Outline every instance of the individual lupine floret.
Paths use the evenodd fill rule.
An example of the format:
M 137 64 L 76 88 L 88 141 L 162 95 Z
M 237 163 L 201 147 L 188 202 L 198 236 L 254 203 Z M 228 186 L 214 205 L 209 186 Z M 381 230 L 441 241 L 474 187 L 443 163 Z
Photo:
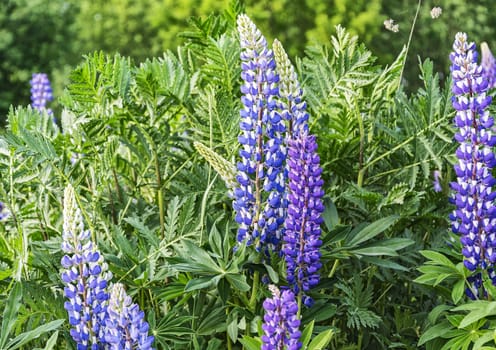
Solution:
M 9 213 L 4 203 L 2 202 L 0 202 L 0 221 L 1 221 L 9 217 L 10 214 Z
M 240 15 L 237 20 L 241 46 L 242 74 L 243 83 L 241 87 L 243 107 L 240 112 L 241 119 L 240 124 L 241 134 L 238 139 L 241 146 L 240 153 L 241 161 L 237 163 L 238 174 L 236 178 L 238 183 L 234 191 L 234 201 L 233 206 L 236 213 L 236 220 L 239 225 L 237 237 L 238 242 L 244 242 L 248 245 L 255 244 L 258 250 L 266 244 L 278 245 L 280 238 L 285 212 L 282 206 L 285 188 L 284 166 L 286 153 L 283 136 L 286 129 L 285 123 L 277 111 L 278 82 L 279 78 L 275 70 L 275 62 L 272 51 L 268 48 L 266 40 L 250 19 L 245 15 Z M 268 194 L 266 199 L 263 195 L 264 192 Z
M 483 76 L 487 79 L 489 88 L 494 88 L 496 85 L 496 60 L 491 52 L 487 43 L 483 42 L 481 45 L 481 63 Z
M 458 129 L 454 137 L 459 144 L 456 154 L 458 161 L 454 168 L 458 179 L 450 185 L 456 191 L 452 202 L 458 207 L 450 216 L 453 232 L 458 233 L 463 247 L 464 263 L 465 267 L 471 271 L 486 270 L 494 284 L 496 279 L 491 271 L 496 259 L 496 211 L 493 204 L 496 194 L 491 188 L 496 182 L 492 175 L 492 169 L 496 164 L 492 148 L 496 143 L 496 137 L 492 134 L 493 118 L 486 109 L 491 102 L 491 97 L 486 95 L 488 83 L 483 75 L 482 67 L 477 64 L 477 55 L 475 43 L 467 41 L 466 33 L 457 33 L 450 58 L 452 62 L 451 71 L 453 79 L 453 106 L 456 111 L 455 124 Z
M 300 343 L 301 332 L 299 331 L 300 321 L 298 317 L 298 306 L 296 302 L 294 293 L 290 290 L 283 290 L 282 294 L 276 286 L 270 284 L 269 288 L 274 297 L 265 299 L 263 306 L 265 311 L 264 320 L 262 327 L 264 334 L 262 337 L 262 345 L 261 350 L 297 350 L 301 348 L 301 341 Z
M 289 141 L 288 157 L 289 179 L 289 201 L 288 212 L 285 222 L 285 227 L 283 251 L 287 267 L 287 280 L 295 294 L 303 293 L 318 284 L 320 278 L 318 272 L 321 266 L 319 249 L 322 243 L 320 239 L 321 230 L 320 226 L 323 220 L 321 216 L 324 209 L 322 199 L 324 192 L 322 188 L 323 182 L 321 177 L 322 169 L 320 165 L 320 159 L 317 153 L 317 143 L 314 135 L 309 135 L 305 132 L 301 132 L 296 138 Z M 304 296 L 304 301 L 307 306 L 312 305 L 312 300 Z
M 52 89 L 47 74 L 43 73 L 33 73 L 32 78 L 30 81 L 31 89 L 31 95 L 32 107 L 41 112 L 46 111 L 49 115 L 53 114 L 52 110 L 46 108 L 47 102 L 53 101 Z
M 434 180 L 433 181 L 433 188 L 435 192 L 440 192 L 442 191 L 442 187 L 440 182 L 441 174 L 439 170 L 435 170 L 433 173 Z
M 84 229 L 81 213 L 75 202 L 74 191 L 70 184 L 66 189 L 64 195 L 62 249 L 65 254 L 60 263 L 64 269 L 61 275 L 62 280 L 65 284 L 64 293 L 67 300 L 64 305 L 68 313 L 71 328 L 70 333 L 77 345 L 77 350 L 92 349 L 101 349 L 103 329 L 105 323 L 107 303 L 109 296 L 106 290 L 108 281 L 111 277 L 111 273 L 107 271 L 107 266 L 103 261 L 103 257 L 90 239 L 90 231 Z
M 280 78 L 279 85 L 279 89 L 281 116 L 289 122 L 288 133 L 290 137 L 300 131 L 308 132 L 308 121 L 309 117 L 306 108 L 307 106 L 305 101 L 302 100 L 303 92 L 300 86 L 298 78 L 293 65 L 291 63 L 287 54 L 282 45 L 278 40 L 274 40 L 273 47 L 274 55 L 277 65 L 277 71 Z
M 149 325 L 144 319 L 144 313 L 137 304 L 133 303 L 131 297 L 126 294 L 123 284 L 116 283 L 111 286 L 109 305 L 107 309 L 108 313 L 105 330 L 105 340 L 109 345 L 110 350 L 138 349 L 143 350 L 153 349 L 151 346 L 155 338 L 148 335 Z

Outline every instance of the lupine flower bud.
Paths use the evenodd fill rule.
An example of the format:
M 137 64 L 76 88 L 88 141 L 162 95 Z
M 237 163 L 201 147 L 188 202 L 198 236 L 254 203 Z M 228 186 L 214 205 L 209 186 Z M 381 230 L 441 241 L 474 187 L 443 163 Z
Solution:
M 496 87 L 496 61 L 486 42 L 481 43 L 481 52 L 482 56 L 481 60 L 482 72 L 483 76 L 487 79 L 488 83 L 490 89 Z
M 43 73 L 34 73 L 30 81 L 31 87 L 31 99 L 33 108 L 39 111 L 46 111 L 50 115 L 54 114 L 51 110 L 46 108 L 46 103 L 53 100 L 52 90 L 47 74 Z
M 202 155 L 215 170 L 220 176 L 225 183 L 230 195 L 232 190 L 237 186 L 236 179 L 236 167 L 230 162 L 217 153 L 215 151 L 199 142 L 195 141 L 194 144 L 195 149 Z
M 316 151 L 317 147 L 315 136 L 302 132 L 294 139 L 289 141 L 288 159 L 289 175 L 289 200 L 288 213 L 286 218 L 283 251 L 287 266 L 287 280 L 295 294 L 307 291 L 318 283 L 320 278 L 318 272 L 321 266 L 319 249 L 322 243 L 320 239 L 321 230 L 320 225 L 323 220 L 321 216 L 324 209 L 322 199 L 324 192 L 322 188 L 323 182 L 321 178 L 322 169 L 320 165 L 320 159 Z M 311 306 L 311 299 L 306 298 L 306 304 Z
M 144 312 L 140 310 L 138 305 L 133 303 L 131 297 L 127 295 L 123 285 L 119 283 L 116 283 L 111 286 L 110 298 L 108 308 L 108 317 L 106 321 L 105 336 L 105 341 L 110 345 L 109 350 L 120 350 L 135 349 L 146 350 L 151 349 L 154 337 L 148 335 L 149 328 L 148 324 L 144 319 Z
M 278 82 L 279 78 L 275 70 L 275 63 L 272 51 L 267 46 L 266 40 L 250 19 L 245 15 L 240 15 L 237 20 L 241 46 L 242 74 L 243 83 L 241 87 L 243 107 L 240 112 L 241 119 L 240 124 L 241 134 L 238 138 L 241 148 L 239 153 L 241 160 L 237 165 L 237 185 L 234 191 L 234 201 L 233 206 L 236 213 L 236 220 L 239 225 L 237 237 L 238 242 L 244 242 L 248 245 L 255 244 L 257 250 L 267 244 L 277 246 L 281 236 L 281 227 L 284 221 L 285 212 L 283 204 L 285 187 L 285 175 L 284 168 L 286 154 L 283 135 L 286 130 L 284 121 L 277 111 Z
M 66 254 L 61 260 L 63 271 L 60 277 L 65 285 L 64 292 L 65 296 L 68 300 L 63 304 L 69 315 L 69 322 L 72 327 L 70 334 L 76 343 L 78 349 L 100 349 L 106 315 L 107 301 L 109 297 L 106 291 L 107 281 L 111 278 L 111 274 L 107 270 L 107 266 L 103 261 L 103 257 L 90 239 L 90 232 L 84 229 L 81 213 L 75 202 L 74 192 L 72 186 L 68 185 L 64 194 L 62 249 Z
M 268 298 L 264 301 L 263 306 L 265 310 L 264 321 L 262 327 L 264 334 L 262 337 L 262 345 L 261 350 L 296 350 L 300 349 L 302 345 L 299 340 L 301 336 L 301 332 L 299 331 L 300 321 L 297 316 L 298 310 L 298 306 L 296 302 L 294 293 L 290 290 L 283 290 L 282 294 L 277 287 L 271 285 L 269 288 L 273 294 L 273 298 Z
M 485 270 L 492 267 L 496 261 L 496 211 L 493 204 L 496 194 L 491 188 L 496 182 L 492 175 L 492 168 L 496 165 L 496 161 L 492 149 L 496 143 L 496 137 L 492 135 L 493 117 L 488 114 L 487 107 L 491 102 L 491 97 L 486 94 L 488 83 L 483 74 L 482 67 L 477 64 L 477 54 L 475 44 L 467 41 L 466 33 L 457 33 L 453 47 L 454 51 L 449 55 L 452 62 L 451 71 L 453 79 L 453 106 L 456 111 L 455 124 L 458 129 L 454 137 L 459 144 L 456 154 L 458 162 L 455 166 L 457 181 L 450 184 L 455 193 L 451 201 L 456 205 L 456 209 L 450 216 L 453 232 L 458 233 L 463 247 L 464 263 L 465 267 L 471 271 L 479 269 Z M 495 282 L 494 274 L 488 270 L 490 278 Z

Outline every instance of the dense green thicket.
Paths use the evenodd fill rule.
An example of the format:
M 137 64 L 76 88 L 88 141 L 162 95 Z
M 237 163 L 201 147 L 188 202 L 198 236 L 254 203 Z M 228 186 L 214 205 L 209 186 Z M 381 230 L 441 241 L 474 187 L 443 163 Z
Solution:
M 230 1 L 198 0 L 179 1 L 165 0 L 117 1 L 65 0 L 11 0 L 0 2 L 0 94 L 0 121 L 4 119 L 9 105 L 29 104 L 28 82 L 32 72 L 42 71 L 48 73 L 54 84 L 56 95 L 60 96 L 63 84 L 67 82 L 67 72 L 80 61 L 83 54 L 97 50 L 102 50 L 111 54 L 117 52 L 141 62 L 147 58 L 158 56 L 184 42 L 184 38 L 180 34 L 186 29 L 191 18 L 199 16 L 204 17 L 213 12 L 221 12 L 229 7 Z M 289 55 L 302 57 L 306 46 L 312 43 L 325 44 L 335 32 L 335 25 L 339 24 L 346 28 L 370 48 L 380 64 L 387 64 L 393 60 L 407 41 L 418 1 L 408 0 L 335 0 L 327 1 L 317 0 L 295 1 L 284 0 L 262 1 L 244 0 L 244 9 L 259 25 L 269 39 L 277 38 L 287 44 Z M 418 87 L 418 55 L 422 60 L 429 57 L 434 61 L 435 70 L 442 73 L 441 78 L 447 73 L 449 64 L 446 53 L 450 50 L 452 36 L 459 30 L 467 31 L 475 41 L 487 41 L 490 46 L 494 43 L 495 31 L 491 25 L 496 19 L 496 12 L 486 10 L 492 6 L 492 0 L 482 0 L 467 2 L 463 0 L 423 0 L 412 40 L 404 75 L 408 88 Z M 383 20 L 393 18 L 399 25 L 400 31 L 395 34 L 384 29 Z M 440 6 L 443 10 L 441 17 L 433 20 L 429 13 L 432 6 Z
M 241 69 L 235 19 L 240 6 L 217 16 L 192 23 L 183 36 L 185 44 L 154 59 L 139 63 L 119 54 L 92 53 L 72 73 L 65 93 L 61 98 L 61 130 L 48 116 L 20 106 L 8 114 L 8 127 L 0 136 L 0 195 L 12 214 L 0 227 L 0 308 L 6 327 L 0 342 L 36 329 L 41 337 L 28 344 L 42 348 L 52 340 L 54 349 L 72 348 L 60 280 L 61 197 L 66 184 L 73 184 L 86 225 L 90 229 L 113 274 L 146 313 L 158 349 L 190 350 L 258 348 L 263 299 L 269 295 L 266 284 L 258 284 L 254 271 L 264 274 L 274 283 L 285 285 L 284 261 L 277 255 L 261 264 L 254 249 L 235 249 L 236 224 L 224 181 L 193 147 L 199 141 L 232 163 L 236 163 L 238 147 Z M 441 88 L 431 61 L 422 62 L 421 88 L 408 96 L 399 86 L 407 50 L 400 50 L 389 65 L 378 65 L 376 57 L 355 37 L 338 25 L 335 35 L 324 44 L 310 46 L 302 59 L 293 59 L 308 103 L 311 131 L 317 136 L 325 186 L 321 282 L 311 293 L 317 305 L 302 310 L 302 325 L 306 328 L 307 343 L 326 333 L 332 349 L 417 349 L 419 338 L 429 324 L 428 311 L 450 299 L 436 289 L 412 282 L 423 259 L 418 250 L 444 247 L 448 223 L 447 193 L 452 159 L 450 90 Z M 432 171 L 441 170 L 444 192 L 436 193 L 432 186 Z M 45 324 L 50 325 L 47 335 L 36 328 Z

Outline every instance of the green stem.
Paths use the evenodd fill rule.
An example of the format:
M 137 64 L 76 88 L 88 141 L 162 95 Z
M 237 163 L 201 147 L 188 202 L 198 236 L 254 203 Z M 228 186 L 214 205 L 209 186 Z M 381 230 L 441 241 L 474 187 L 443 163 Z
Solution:
M 359 151 L 359 171 L 358 175 L 357 184 L 358 187 L 362 187 L 363 183 L 364 174 L 361 170 L 363 166 L 364 149 L 365 141 L 365 130 L 362 116 L 358 107 L 357 105 L 356 107 L 357 111 L 357 116 L 359 127 L 360 138 Z
M 361 176 L 363 182 L 363 177 L 366 170 L 373 165 L 384 158 L 385 158 L 392 154 L 406 145 L 422 134 L 429 130 L 433 128 L 438 124 L 439 124 L 444 120 L 440 119 L 435 122 L 427 127 L 421 130 L 415 134 L 409 137 L 402 142 L 391 149 L 389 151 L 382 154 L 365 165 L 359 172 L 359 177 Z
M 298 307 L 297 314 L 297 318 L 300 319 L 301 312 L 302 298 L 302 292 L 300 288 L 300 291 L 297 296 L 297 301 Z
M 419 0 L 418 3 L 415 16 L 414 17 L 410 31 L 409 38 L 407 44 L 405 58 L 401 71 L 399 79 L 400 85 L 401 83 L 401 82 L 404 70 L 406 63 L 406 57 L 407 57 L 410 45 L 412 39 L 415 26 L 417 20 L 421 5 L 422 0 Z
M 330 278 L 332 278 L 337 269 L 340 260 L 338 259 L 336 259 L 328 276 Z
M 161 238 L 164 239 L 165 235 L 165 215 L 163 199 L 162 188 L 161 178 L 160 167 L 156 150 L 154 148 L 153 153 L 154 153 L 155 167 L 155 172 L 157 180 L 157 198 L 159 210 L 160 230 Z
M 362 349 L 363 335 L 363 333 L 360 333 L 358 338 L 357 349 L 360 350 Z
M 251 294 L 249 304 L 249 309 L 253 312 L 255 312 L 257 299 L 258 287 L 260 279 L 260 276 L 259 271 L 255 271 L 253 277 L 252 293 Z

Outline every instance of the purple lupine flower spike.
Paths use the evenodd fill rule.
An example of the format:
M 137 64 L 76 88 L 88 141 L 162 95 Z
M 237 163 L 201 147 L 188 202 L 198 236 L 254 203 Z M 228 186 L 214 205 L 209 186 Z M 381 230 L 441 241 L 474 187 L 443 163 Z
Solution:
M 238 185 L 234 190 L 234 200 L 233 207 L 236 212 L 236 220 L 239 225 L 237 237 L 238 242 L 244 242 L 248 245 L 254 244 L 258 250 L 267 244 L 276 246 L 280 239 L 285 212 L 281 207 L 285 188 L 284 166 L 286 153 L 283 135 L 286 129 L 284 121 L 277 111 L 278 82 L 279 78 L 275 70 L 275 63 L 272 50 L 268 49 L 266 40 L 250 19 L 245 15 L 240 15 L 237 20 L 241 46 L 242 74 L 243 83 L 241 87 L 243 107 L 240 112 L 241 119 L 240 124 L 241 134 L 238 138 L 241 148 L 239 153 L 241 160 L 237 165 L 238 173 L 236 177 Z M 264 192 L 269 195 L 263 197 Z
M 127 295 L 123 285 L 119 283 L 116 283 L 111 286 L 110 298 L 108 308 L 108 317 L 106 321 L 105 334 L 105 341 L 110 345 L 109 350 L 136 349 L 145 350 L 152 349 L 151 345 L 154 341 L 154 337 L 148 335 L 149 327 L 148 323 L 144 319 L 144 312 L 140 310 L 139 305 L 132 303 L 131 297 Z
M 262 327 L 264 334 L 262 337 L 262 345 L 261 350 L 296 350 L 300 349 L 302 345 L 300 341 L 301 333 L 299 330 L 300 322 L 298 316 L 298 306 L 296 302 L 294 293 L 290 290 L 283 290 L 282 294 L 277 287 L 271 285 L 269 288 L 273 294 L 273 298 L 268 298 L 264 301 L 263 306 L 265 310 L 264 321 Z
M 454 51 L 449 55 L 452 62 L 451 71 L 453 79 L 453 106 L 456 111 L 455 124 L 458 129 L 454 137 L 459 144 L 456 154 L 458 161 L 454 168 L 457 176 L 457 181 L 450 184 L 455 193 L 451 201 L 456 205 L 456 209 L 450 216 L 453 232 L 458 233 L 463 247 L 464 263 L 465 267 L 471 271 L 486 270 L 494 284 L 496 281 L 493 266 L 496 261 L 496 211 L 493 204 L 496 194 L 491 188 L 496 182 L 492 175 L 492 169 L 496 164 L 492 148 L 496 143 L 496 136 L 492 135 L 493 117 L 488 114 L 487 107 L 491 102 L 491 97 L 486 94 L 488 83 L 483 74 L 482 67 L 477 64 L 477 54 L 475 44 L 467 41 L 466 33 L 457 33 L 453 47 Z
M 491 52 L 487 43 L 483 42 L 481 45 L 481 63 L 483 75 L 487 80 L 490 89 L 496 87 L 496 60 Z
M 54 114 L 51 109 L 47 109 L 46 106 L 47 103 L 53 100 L 52 89 L 47 74 L 43 73 L 34 73 L 30 81 L 31 89 L 31 95 L 32 107 L 40 112 L 45 111 L 50 115 Z
M 68 313 L 71 327 L 70 333 L 77 345 L 77 349 L 101 349 L 103 329 L 105 323 L 107 303 L 109 296 L 106 290 L 108 281 L 111 277 L 111 273 L 107 271 L 107 266 L 103 261 L 103 257 L 90 239 L 90 231 L 84 229 L 81 213 L 75 202 L 74 191 L 70 184 L 66 189 L 64 195 L 62 250 L 67 254 L 61 259 L 62 270 L 61 279 L 65 285 L 64 293 L 67 300 L 64 305 Z
M 321 266 L 319 249 L 322 243 L 320 239 L 321 230 L 320 226 L 323 221 L 321 215 L 324 209 L 322 199 L 324 192 L 322 188 L 323 182 L 321 177 L 322 169 L 320 165 L 320 159 L 317 153 L 317 143 L 314 135 L 309 135 L 305 132 L 301 132 L 296 138 L 289 141 L 288 159 L 289 177 L 289 201 L 288 212 L 285 223 L 285 230 L 283 250 L 287 267 L 287 280 L 295 294 L 303 293 L 318 284 L 320 278 L 318 272 Z M 305 304 L 311 307 L 312 301 L 309 297 L 305 297 Z

